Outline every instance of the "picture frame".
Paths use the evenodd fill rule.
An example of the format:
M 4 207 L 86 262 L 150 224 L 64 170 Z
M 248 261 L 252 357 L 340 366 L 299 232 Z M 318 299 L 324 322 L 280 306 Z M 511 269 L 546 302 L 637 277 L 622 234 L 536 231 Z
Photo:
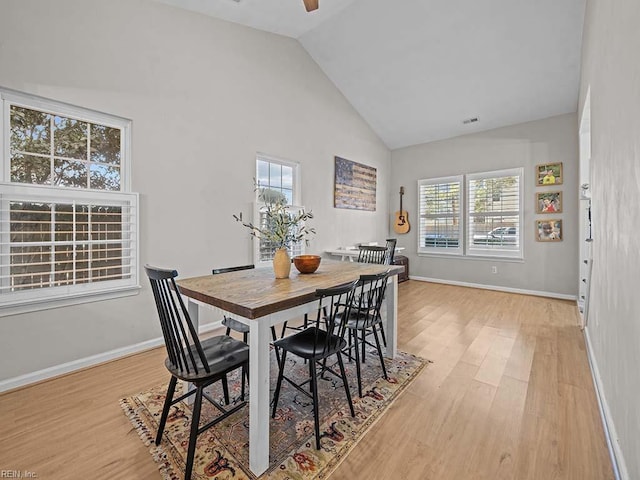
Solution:
M 547 242 L 551 242 L 562 241 L 563 237 L 562 219 L 537 219 L 535 227 L 536 237 L 536 241 Z
M 377 172 L 376 168 L 339 157 L 335 155 L 334 207 L 338 208 L 371 211 L 376 211 L 376 198 Z
M 559 185 L 563 183 L 563 166 L 562 162 L 541 164 L 536 166 L 536 186 Z
M 536 193 L 536 213 L 541 214 L 558 213 L 562 212 L 562 191 L 549 191 L 547 192 L 542 192 Z

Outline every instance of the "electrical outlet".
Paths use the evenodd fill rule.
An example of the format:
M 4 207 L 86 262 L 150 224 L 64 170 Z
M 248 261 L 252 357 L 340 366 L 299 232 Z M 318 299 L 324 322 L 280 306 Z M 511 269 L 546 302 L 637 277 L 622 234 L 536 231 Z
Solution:
M 493 266 L 492 265 L 491 270 L 493 274 L 497 274 L 498 273 L 497 266 Z

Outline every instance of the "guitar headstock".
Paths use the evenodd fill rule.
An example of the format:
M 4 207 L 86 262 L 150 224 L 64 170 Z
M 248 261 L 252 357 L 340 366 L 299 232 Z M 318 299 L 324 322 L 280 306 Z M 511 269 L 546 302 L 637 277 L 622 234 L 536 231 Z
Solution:
M 400 195 L 404 195 L 404 188 L 402 185 L 400 188 Z

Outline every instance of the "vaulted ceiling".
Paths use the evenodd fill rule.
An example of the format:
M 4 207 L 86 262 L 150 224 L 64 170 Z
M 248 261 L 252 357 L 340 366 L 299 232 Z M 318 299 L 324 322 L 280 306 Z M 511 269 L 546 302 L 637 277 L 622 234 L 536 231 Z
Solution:
M 301 0 L 157 0 L 164 3 L 260 29 L 296 38 L 353 106 L 387 145 L 392 149 L 577 111 L 585 0 L 319 0 L 319 9 L 307 13 Z M 478 118 L 476 122 L 462 123 L 470 118 Z

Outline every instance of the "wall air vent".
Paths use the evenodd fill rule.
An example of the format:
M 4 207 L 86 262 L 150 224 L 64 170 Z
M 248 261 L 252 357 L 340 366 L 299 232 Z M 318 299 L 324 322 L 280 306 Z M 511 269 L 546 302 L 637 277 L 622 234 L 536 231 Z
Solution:
M 469 118 L 462 121 L 462 123 L 466 125 L 478 122 L 479 121 L 479 117 L 471 117 L 473 118 Z

